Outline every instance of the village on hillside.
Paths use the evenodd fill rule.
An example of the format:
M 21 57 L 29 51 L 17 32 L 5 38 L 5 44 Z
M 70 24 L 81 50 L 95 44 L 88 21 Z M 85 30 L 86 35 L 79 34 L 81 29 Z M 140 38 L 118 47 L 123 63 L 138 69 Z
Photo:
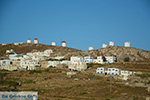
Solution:
M 25 54 L 27 55 L 20 54 L 16 54 L 14 50 L 12 49 L 10 50 L 6 50 L 6 54 L 9 58 L 10 59 L 0 60 L 0 69 L 11 70 L 9 71 L 18 70 L 23 70 L 21 69 L 28 70 L 33 70 L 40 67 L 48 68 L 51 67 L 55 68 L 60 67 L 64 67 L 60 65 L 66 65 L 69 70 L 72 71 L 86 71 L 88 68 L 87 64 L 89 63 L 106 64 L 111 63 L 115 63 L 117 62 L 117 58 L 114 56 L 98 56 L 95 58 L 91 57 L 90 55 L 88 56 L 83 57 L 79 56 L 74 56 L 70 57 L 70 60 L 66 60 L 65 61 L 64 56 L 61 56 L 51 57 L 51 55 L 53 52 L 54 51 L 50 49 L 43 51 L 45 52 L 29 52 Z M 121 78 L 119 79 L 127 80 L 129 75 L 133 75 L 137 72 L 135 72 L 124 70 L 119 69 L 115 68 L 108 68 L 108 69 L 101 67 L 103 68 L 96 68 L 98 69 L 94 72 L 97 74 L 102 75 L 102 74 L 109 75 L 118 76 Z M 62 41 L 62 47 L 66 47 L 67 45 L 65 41 Z M 125 47 L 130 47 L 130 42 L 125 42 Z M 41 65 L 42 64 L 38 63 L 43 61 L 48 61 L 47 64 Z M 34 44 L 38 44 L 39 42 L 37 38 L 34 39 Z M 109 44 L 109 46 L 114 46 L 114 42 L 111 41 Z M 32 43 L 30 38 L 29 40 L 28 38 L 27 42 L 28 44 Z M 56 46 L 56 42 L 52 42 L 52 46 Z M 103 48 L 107 47 L 107 45 L 105 44 L 103 44 L 102 47 Z M 89 47 L 89 50 L 94 50 L 94 47 Z M 18 45 L 21 43 L 14 43 L 14 45 Z M 3 44 L 1 45 L 5 45 L 7 44 Z
M 65 70 L 65 74 L 68 79 L 76 81 L 83 80 L 87 80 L 91 81 L 95 79 L 87 76 L 92 74 L 95 77 L 99 79 L 106 78 L 106 82 L 107 81 L 113 80 L 120 81 L 115 84 L 123 84 L 126 86 L 133 86 L 142 87 L 146 88 L 146 91 L 150 92 L 150 85 L 145 83 L 150 83 L 150 79 L 145 80 L 138 77 L 144 77 L 141 75 L 145 75 L 142 72 L 134 70 L 125 70 L 121 68 L 118 68 L 114 65 L 117 64 L 117 57 L 112 55 L 108 56 L 100 55 L 102 56 L 92 57 L 91 55 L 87 56 L 72 56 L 67 59 L 63 56 L 51 56 L 55 51 L 51 49 L 47 49 L 42 52 L 40 51 L 35 51 L 29 52 L 25 54 L 20 54 L 16 53 L 13 49 L 10 49 L 5 52 L 8 59 L 6 59 L 0 60 L 0 70 L 2 71 L 4 70 L 12 72 L 16 71 L 21 72 L 35 71 L 41 69 L 47 69 L 52 68 L 52 70 L 57 69 L 54 71 L 61 70 Z M 82 74 L 86 75 L 87 79 L 82 76 L 84 78 L 73 77 L 74 75 L 78 75 Z M 62 41 L 62 47 L 67 47 L 66 41 Z M 34 39 L 34 44 L 38 44 L 39 43 L 38 38 Z M 125 47 L 130 47 L 130 42 L 125 42 Z M 114 42 L 110 41 L 109 46 L 114 46 Z M 32 43 L 30 39 L 28 39 L 26 44 L 30 44 Z M 14 43 L 15 46 L 21 45 L 23 43 Z M 94 49 L 94 47 L 89 47 L 89 51 L 95 50 Z M 44 78 L 44 81 L 50 79 L 48 80 L 52 80 L 51 76 L 50 78 Z M 103 43 L 102 48 L 106 48 L 107 46 L 108 45 L 104 44 Z M 56 42 L 52 42 L 52 46 L 56 46 Z M 53 79 L 56 80 L 60 78 L 56 77 Z M 96 65 L 96 67 L 91 67 L 91 65 Z M 5 46 L 8 44 L 3 44 L 1 45 Z M 35 81 L 36 84 L 38 84 L 38 81 Z M 106 65 L 108 65 L 111 67 L 106 67 Z M 113 66 L 110 65 L 113 64 Z

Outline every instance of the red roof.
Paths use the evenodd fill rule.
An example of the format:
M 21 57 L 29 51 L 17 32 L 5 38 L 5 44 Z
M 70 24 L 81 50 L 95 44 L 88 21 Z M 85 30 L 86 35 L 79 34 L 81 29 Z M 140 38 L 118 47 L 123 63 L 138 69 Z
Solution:
M 30 38 L 27 40 L 32 40 Z
M 36 37 L 34 40 L 38 40 Z
M 67 43 L 64 41 L 62 41 L 62 43 Z

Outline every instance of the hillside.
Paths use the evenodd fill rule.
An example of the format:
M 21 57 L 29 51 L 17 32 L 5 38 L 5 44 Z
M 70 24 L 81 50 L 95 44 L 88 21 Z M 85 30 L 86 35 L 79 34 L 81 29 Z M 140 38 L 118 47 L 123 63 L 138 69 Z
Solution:
M 6 56 L 5 51 L 6 53 L 6 49 L 7 50 L 13 49 L 16 53 L 21 54 L 25 54 L 29 52 L 42 51 L 46 50 L 47 49 L 52 49 L 54 53 L 50 56 L 63 56 L 67 57 L 76 56 L 87 56 L 89 55 L 93 57 L 102 56 L 115 56 L 117 57 L 117 61 L 120 62 L 124 60 L 124 58 L 129 57 L 130 59 L 130 61 L 138 61 L 150 59 L 150 51 L 147 51 L 134 48 L 130 47 L 126 47 L 112 46 L 108 46 L 108 47 L 95 50 L 87 51 L 83 51 L 71 48 L 59 46 L 55 46 L 40 44 L 31 44 L 23 43 L 23 44 L 16 46 L 13 44 L 9 44 L 5 46 L 0 45 L 0 57 Z
M 102 55 L 105 56 L 116 56 L 118 61 L 119 61 L 119 62 L 124 60 L 124 58 L 129 57 L 130 59 L 130 61 L 136 61 L 145 60 L 150 58 L 150 51 L 147 51 L 143 50 L 130 47 L 126 47 L 112 46 L 107 46 L 109 47 L 98 49 L 99 50 L 85 51 L 84 54 L 86 54 L 90 55 L 94 57 Z

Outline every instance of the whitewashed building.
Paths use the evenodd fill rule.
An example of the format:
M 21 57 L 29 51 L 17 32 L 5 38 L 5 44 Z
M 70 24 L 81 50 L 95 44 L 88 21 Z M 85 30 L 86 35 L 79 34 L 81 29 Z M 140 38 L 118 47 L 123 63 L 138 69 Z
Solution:
M 23 56 L 22 54 L 11 54 L 10 56 L 9 54 L 9 59 L 12 60 L 20 60 L 24 57 Z
M 28 38 L 27 43 L 31 43 L 31 39 L 29 39 Z
M 34 39 L 34 44 L 38 44 L 39 42 L 37 38 Z
M 102 67 L 98 68 L 97 67 L 96 74 L 105 74 L 106 70 L 106 68 Z
M 56 42 L 52 42 L 52 46 L 56 46 Z
M 6 43 L 2 43 L 2 46 L 6 46 L 7 44 Z
M 62 41 L 62 47 L 66 47 L 67 46 L 65 41 Z
M 106 44 L 102 44 L 102 48 L 106 48 L 108 46 Z
M 85 71 L 87 68 L 87 66 L 85 62 L 72 62 L 68 67 L 70 70 L 75 71 Z
M 84 62 L 84 61 L 83 57 L 73 57 L 73 55 L 71 58 L 71 62 Z
M 112 41 L 110 41 L 109 44 L 109 46 L 114 46 L 114 42 Z
M 124 46 L 125 44 L 125 47 L 130 47 L 130 42 L 125 42 Z
M 97 63 L 101 64 L 105 63 L 104 59 L 106 59 L 102 56 L 98 56 L 96 60 L 94 61 Z
M 57 65 L 57 64 L 61 64 L 60 61 L 48 61 L 48 66 L 46 67 L 50 67 L 51 66 L 55 68 Z
M 114 56 L 107 56 L 105 57 L 107 62 L 108 63 L 112 63 L 117 62 L 117 58 Z
M 6 50 L 6 54 L 16 54 L 13 49 L 9 50 Z
M 94 47 L 89 47 L 89 50 L 94 50 Z
M 31 70 L 35 69 L 35 66 L 40 66 L 38 63 L 38 61 L 30 60 L 22 60 L 21 59 L 20 64 L 21 67 L 26 69 L 27 70 Z
M 57 59 L 59 60 L 64 58 L 64 56 L 58 56 L 54 58 Z
M 20 44 L 18 43 L 14 43 L 15 46 L 16 44 L 16 46 Z
M 54 52 L 50 49 L 47 50 L 43 51 L 45 52 L 35 52 L 31 55 L 40 56 L 44 56 L 49 57 L 51 53 L 52 53 Z
M 64 61 L 59 62 L 62 64 L 66 64 L 67 65 L 71 64 L 71 61 L 64 60 Z
M 129 71 L 125 71 L 117 68 L 109 68 L 107 69 L 103 67 L 98 68 L 96 70 L 96 74 L 110 75 L 113 76 L 118 76 L 119 79 L 127 80 L 128 79 L 130 75 L 134 75 L 136 72 Z
M 31 57 L 33 56 L 33 53 L 28 53 L 25 55 L 27 55 Z
M 108 68 L 107 73 L 107 75 L 113 75 L 117 76 L 121 74 L 120 73 L 121 70 L 117 68 Z
M 93 57 L 89 56 L 85 56 L 87 57 L 84 57 L 84 62 L 87 63 L 93 63 Z
M 10 60 L 0 60 L 0 66 L 6 66 L 12 64 L 12 61 Z
M 121 74 L 120 74 L 122 79 L 125 80 L 127 80 L 130 75 L 134 75 L 135 73 L 136 72 L 128 71 L 121 70 Z

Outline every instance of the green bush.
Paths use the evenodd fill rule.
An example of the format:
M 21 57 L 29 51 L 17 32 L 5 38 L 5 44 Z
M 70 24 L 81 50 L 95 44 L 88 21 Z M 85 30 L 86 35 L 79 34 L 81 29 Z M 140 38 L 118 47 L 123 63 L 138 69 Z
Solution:
M 3 86 L 4 85 L 17 86 L 19 83 L 15 81 L 3 80 L 1 81 L 0 82 Z
M 28 73 L 31 74 L 38 73 L 42 73 L 42 71 L 40 70 L 32 70 Z
M 5 77 L 7 73 L 0 73 L 0 79 L 4 77 L 4 75 Z
M 124 60 L 124 62 L 129 62 L 130 60 L 130 58 L 129 57 L 125 57 Z
M 49 58 L 51 59 L 46 59 L 46 61 L 62 61 L 67 59 L 62 58 L 64 59 L 53 59 Z
M 40 65 L 36 65 L 35 67 L 42 67 Z
M 33 83 L 33 80 L 28 80 L 23 83 Z
M 43 71 L 48 72 L 49 72 L 49 69 L 46 69 Z
M 1 71 L 7 71 L 9 70 L 3 69 L 0 70 Z

